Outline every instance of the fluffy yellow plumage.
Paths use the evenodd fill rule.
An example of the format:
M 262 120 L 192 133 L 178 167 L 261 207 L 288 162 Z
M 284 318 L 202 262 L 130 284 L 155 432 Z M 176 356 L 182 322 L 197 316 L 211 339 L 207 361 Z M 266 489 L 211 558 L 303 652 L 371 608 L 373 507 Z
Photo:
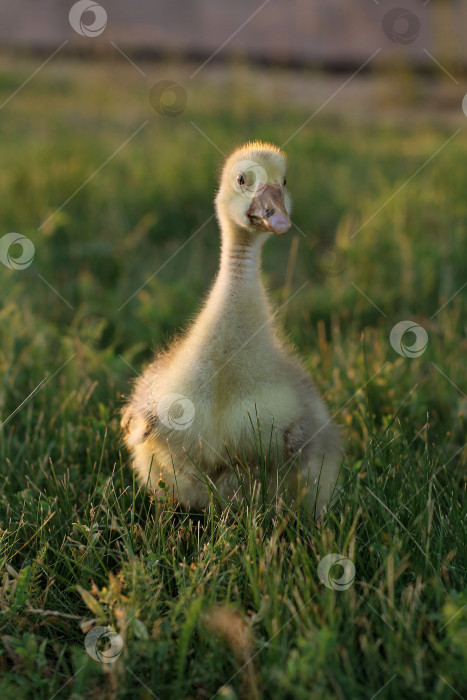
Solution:
M 139 479 L 157 493 L 161 476 L 177 500 L 192 508 L 203 508 L 209 504 L 208 489 L 199 472 L 227 499 L 240 498 L 241 487 L 227 455 L 242 460 L 255 478 L 258 461 L 257 436 L 252 426 L 258 419 L 265 444 L 272 437 L 268 466 L 268 483 L 271 496 L 278 489 L 292 501 L 303 490 L 312 509 L 319 513 L 327 503 L 336 482 L 340 455 L 338 434 L 323 403 L 301 363 L 274 327 L 272 314 L 260 277 L 260 256 L 263 243 L 272 233 L 283 234 L 290 226 L 291 201 L 286 185 L 286 156 L 275 146 L 254 141 L 236 150 L 227 159 L 222 172 L 216 207 L 222 238 L 221 260 L 218 274 L 202 310 L 184 335 L 159 355 L 136 382 L 133 393 L 123 412 L 122 427 Z

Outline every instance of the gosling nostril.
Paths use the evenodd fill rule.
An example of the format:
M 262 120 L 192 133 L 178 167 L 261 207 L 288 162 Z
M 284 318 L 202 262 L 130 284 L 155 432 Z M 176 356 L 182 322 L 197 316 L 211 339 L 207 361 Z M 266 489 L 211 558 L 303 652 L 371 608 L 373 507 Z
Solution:
M 264 214 L 264 218 L 269 218 L 274 215 L 275 211 L 275 209 L 266 209 L 265 213 Z

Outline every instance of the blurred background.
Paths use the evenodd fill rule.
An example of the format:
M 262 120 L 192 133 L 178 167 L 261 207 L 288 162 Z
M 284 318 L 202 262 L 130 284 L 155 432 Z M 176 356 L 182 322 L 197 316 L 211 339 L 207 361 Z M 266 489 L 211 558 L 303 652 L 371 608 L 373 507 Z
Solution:
M 188 3 L 183 0 L 139 0 L 132 4 L 124 0 L 113 0 L 101 4 L 107 17 L 94 15 L 98 2 L 81 3 L 80 12 L 83 25 L 90 28 L 87 35 L 94 39 L 92 44 L 72 29 L 67 13 L 74 4 L 71 0 L 3 0 L 0 16 L 0 38 L 4 44 L 16 47 L 52 50 L 64 39 L 77 51 L 104 53 L 109 50 L 109 41 L 118 42 L 124 49 L 153 57 L 174 54 L 185 57 L 207 58 L 214 52 L 223 61 L 237 54 L 262 62 L 281 63 L 286 66 L 317 64 L 329 68 L 345 70 L 364 61 L 373 50 L 384 46 L 386 61 L 397 57 L 414 65 L 432 68 L 427 50 L 437 54 L 438 59 L 461 64 L 465 59 L 465 29 L 467 25 L 467 9 L 462 0 L 389 0 L 289 0 L 221 2 L 214 0 L 198 0 Z
M 467 219 L 467 2 L 461 0 L 256 0 L 0 0 L 0 566 L 3 578 L 0 588 L 0 684 L 3 697 L 116 697 L 136 697 L 153 686 L 161 696 L 209 698 L 231 673 L 232 659 L 192 637 L 201 601 L 241 601 L 257 643 L 266 697 L 323 697 L 452 698 L 466 688 L 465 579 L 462 508 L 465 502 Z M 204 535 L 161 515 L 146 490 L 134 497 L 129 459 L 120 441 L 119 412 L 132 381 L 155 352 L 196 315 L 219 265 L 219 233 L 212 209 L 220 167 L 233 148 L 251 139 L 272 141 L 288 155 L 287 185 L 293 199 L 292 230 L 265 243 L 262 276 L 280 323 L 293 341 L 343 433 L 342 504 L 323 527 L 303 532 L 285 517 L 272 536 L 248 511 L 248 528 L 208 516 Z M 130 675 L 104 673 L 85 651 L 75 615 L 89 615 L 75 588 L 80 586 L 94 618 L 96 585 L 102 588 L 101 602 L 120 626 L 133 619 L 124 656 Z M 357 564 L 358 586 L 345 597 L 325 597 L 311 568 L 316 552 L 346 552 Z M 282 614 L 295 618 L 292 626 L 282 624 Z M 123 577 L 108 578 L 124 564 Z
M 259 138 L 283 146 L 289 157 L 289 188 L 295 203 L 291 235 L 269 242 L 264 251 L 264 278 L 292 340 L 300 347 L 332 405 L 340 405 L 356 383 L 349 366 L 363 369 L 362 338 L 366 338 L 375 368 L 389 358 L 410 383 L 423 379 L 432 408 L 446 422 L 464 399 L 438 372 L 435 383 L 428 379 L 427 367 L 396 356 L 388 341 L 390 329 L 399 319 L 414 318 L 429 331 L 431 357 L 446 360 L 446 328 L 451 334 L 453 354 L 460 347 L 460 289 L 467 276 L 465 249 L 466 209 L 466 4 L 460 0 L 315 0 L 268 0 L 261 2 L 178 1 L 3 0 L 0 9 L 1 242 L 0 297 L 6 391 L 0 409 L 7 416 L 38 383 L 69 361 L 56 380 L 80 389 L 108 420 L 115 421 L 122 394 L 145 360 L 194 315 L 216 272 L 219 250 L 217 225 L 212 216 L 218 173 L 225 155 L 244 141 Z M 417 426 L 425 422 L 425 412 L 411 406 Z M 458 385 L 456 360 L 452 360 L 448 376 Z M 387 411 L 394 396 L 392 374 L 388 382 Z M 308 279 L 309 285 L 289 303 L 290 296 Z M 50 407 L 49 388 L 44 389 L 42 401 Z M 444 312 L 436 311 L 452 297 Z

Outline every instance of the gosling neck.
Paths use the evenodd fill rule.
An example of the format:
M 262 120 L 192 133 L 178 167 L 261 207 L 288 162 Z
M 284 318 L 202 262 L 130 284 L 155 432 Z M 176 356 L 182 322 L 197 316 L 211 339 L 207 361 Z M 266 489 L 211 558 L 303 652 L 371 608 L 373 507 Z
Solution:
M 262 247 L 269 234 L 260 232 L 253 235 L 248 231 L 237 226 L 231 222 L 221 224 L 221 230 L 222 238 L 220 264 L 218 279 L 231 289 L 235 288 L 247 290 L 254 286 L 261 286 L 260 278 L 261 258 Z
M 225 354 L 225 348 L 235 348 L 249 338 L 255 338 L 257 342 L 267 334 L 268 338 L 272 332 L 271 313 L 264 288 L 261 282 L 260 267 L 261 249 L 267 234 L 259 233 L 257 237 L 252 237 L 247 231 L 229 222 L 221 225 L 222 238 L 220 266 L 214 283 L 208 296 L 205 307 L 193 327 L 190 338 L 192 345 L 197 341 L 204 352 L 215 353 L 220 346 L 221 355 Z

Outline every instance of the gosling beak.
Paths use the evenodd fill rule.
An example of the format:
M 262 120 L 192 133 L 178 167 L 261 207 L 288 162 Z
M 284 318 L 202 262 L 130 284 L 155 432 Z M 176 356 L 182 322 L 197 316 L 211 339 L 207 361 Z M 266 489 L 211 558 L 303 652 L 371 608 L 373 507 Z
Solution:
M 285 207 L 282 187 L 279 184 L 275 185 L 269 185 L 260 184 L 256 192 L 249 209 L 247 215 L 252 225 L 257 228 L 275 233 L 279 235 L 286 233 L 291 228 L 291 222 Z

